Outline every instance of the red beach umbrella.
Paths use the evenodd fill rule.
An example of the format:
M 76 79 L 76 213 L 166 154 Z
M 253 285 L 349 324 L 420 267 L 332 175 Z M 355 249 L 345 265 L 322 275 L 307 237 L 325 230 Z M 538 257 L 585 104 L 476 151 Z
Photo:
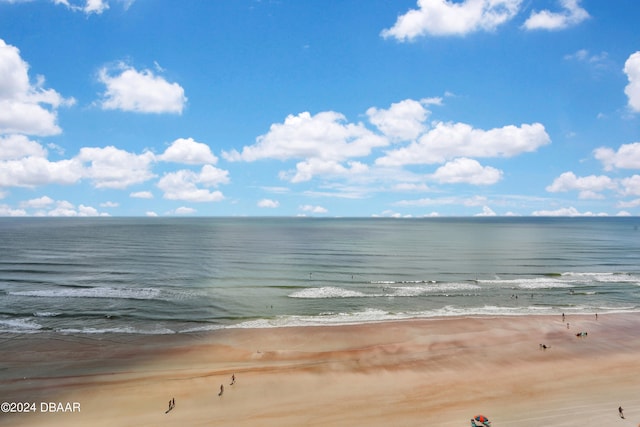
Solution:
M 483 415 L 477 415 L 470 421 L 472 421 L 471 426 L 474 427 L 487 426 L 487 427 L 491 425 L 487 417 Z

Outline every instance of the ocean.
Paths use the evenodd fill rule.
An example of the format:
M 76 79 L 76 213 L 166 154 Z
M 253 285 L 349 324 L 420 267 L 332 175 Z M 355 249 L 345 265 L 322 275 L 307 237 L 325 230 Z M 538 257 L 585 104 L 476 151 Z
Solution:
M 426 218 L 422 219 L 270 218 L 0 218 L 0 333 L 104 334 L 109 333 L 152 334 L 188 333 L 218 329 L 352 324 L 390 320 L 446 316 L 580 314 L 640 311 L 640 217 L 601 218 Z

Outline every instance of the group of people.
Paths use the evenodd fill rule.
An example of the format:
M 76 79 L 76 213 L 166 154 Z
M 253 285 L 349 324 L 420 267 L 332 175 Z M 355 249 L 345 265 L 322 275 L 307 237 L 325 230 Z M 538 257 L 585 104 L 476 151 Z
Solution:
M 167 410 L 166 409 L 165 414 L 171 411 L 175 406 L 175 398 L 173 398 L 169 400 L 169 406 Z M 220 386 L 220 390 L 218 394 L 218 396 L 222 396 L 224 392 L 224 386 L 222 383 Z M 236 381 L 236 379 L 235 374 L 232 374 L 231 381 L 230 385 L 234 385 Z

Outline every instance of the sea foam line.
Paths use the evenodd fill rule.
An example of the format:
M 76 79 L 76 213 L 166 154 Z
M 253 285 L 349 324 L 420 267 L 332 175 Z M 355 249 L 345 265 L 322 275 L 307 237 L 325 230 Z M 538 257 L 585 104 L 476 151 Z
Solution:
M 124 299 L 138 299 L 145 300 L 158 299 L 161 293 L 160 290 L 153 288 L 141 288 L 137 289 L 131 288 L 122 288 L 124 289 L 101 287 L 94 288 L 72 288 L 49 290 L 11 291 L 7 294 L 17 296 L 35 297 L 58 298 L 101 298 Z

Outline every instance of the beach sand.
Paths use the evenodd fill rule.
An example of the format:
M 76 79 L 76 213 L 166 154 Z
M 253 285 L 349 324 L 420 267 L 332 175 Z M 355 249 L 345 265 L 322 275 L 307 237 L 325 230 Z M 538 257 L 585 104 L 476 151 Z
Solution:
M 425 426 L 454 427 L 469 426 L 471 417 L 480 413 L 489 417 L 494 427 L 638 426 L 640 422 L 640 314 L 603 314 L 596 320 L 594 316 L 542 316 L 444 318 L 343 326 L 259 329 L 226 329 L 200 334 L 162 336 L 102 335 L 67 336 L 42 334 L 0 336 L 0 401 L 35 403 L 36 413 L 0 413 L 1 426 L 354 426 Z M 75 412 L 42 412 L 49 402 L 70 410 L 77 404 Z M 625 419 L 619 418 L 618 407 L 623 406 Z M 176 406 L 165 414 L 173 397 Z M 581 331 L 589 333 L 586 337 L 575 337 Z M 224 394 L 219 397 L 220 385 L 224 385 Z M 230 384 L 233 373 L 237 383 Z

